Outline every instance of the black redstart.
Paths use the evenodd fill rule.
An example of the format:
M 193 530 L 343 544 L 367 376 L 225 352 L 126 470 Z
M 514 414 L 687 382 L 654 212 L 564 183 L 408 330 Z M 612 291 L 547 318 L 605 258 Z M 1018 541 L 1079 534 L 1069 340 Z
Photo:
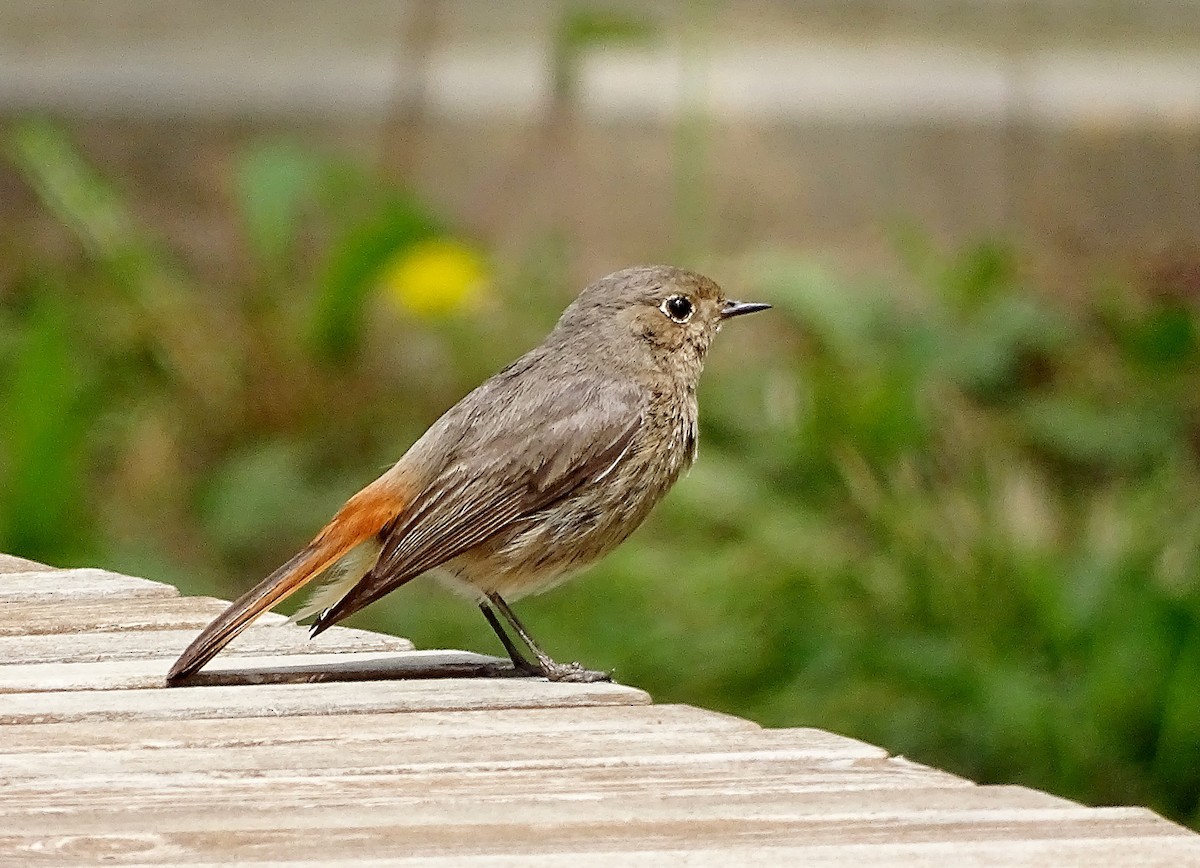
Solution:
M 560 681 L 606 680 L 608 674 L 554 661 L 539 649 L 504 600 L 544 590 L 599 559 L 626 539 L 695 459 L 697 443 L 697 384 L 708 348 L 724 320 L 769 308 L 767 304 L 730 301 L 712 279 L 666 265 L 621 269 L 589 285 L 565 311 L 544 342 L 481 385 L 446 412 L 388 471 L 352 497 L 304 549 L 239 599 L 202 631 L 170 669 L 167 683 L 178 683 L 199 669 L 263 612 L 317 578 L 324 580 L 300 616 L 315 614 L 313 636 L 428 570 L 439 567 L 455 586 L 470 592 L 519 670 Z M 530 662 L 500 623 L 497 611 L 537 661 Z

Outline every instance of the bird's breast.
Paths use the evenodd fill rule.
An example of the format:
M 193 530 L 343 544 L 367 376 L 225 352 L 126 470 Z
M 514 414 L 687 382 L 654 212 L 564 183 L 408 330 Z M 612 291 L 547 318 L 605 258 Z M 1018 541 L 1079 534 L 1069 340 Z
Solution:
M 637 436 L 619 461 L 559 500 L 514 522 L 498 534 L 446 565 L 454 575 L 481 589 L 512 597 L 543 591 L 607 554 L 630 535 L 693 462 L 697 445 L 697 421 L 694 400 L 680 400 L 651 407 Z

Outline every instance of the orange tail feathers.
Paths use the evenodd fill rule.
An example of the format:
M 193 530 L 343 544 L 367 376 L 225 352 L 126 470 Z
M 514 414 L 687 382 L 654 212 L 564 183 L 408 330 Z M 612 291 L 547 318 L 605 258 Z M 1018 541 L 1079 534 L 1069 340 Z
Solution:
M 198 635 L 174 664 L 167 675 L 167 685 L 175 685 L 200 669 L 260 615 L 325 572 L 355 546 L 377 535 L 402 510 L 407 499 L 398 494 L 395 485 L 383 477 L 353 496 L 307 546 L 257 585 L 236 600 Z

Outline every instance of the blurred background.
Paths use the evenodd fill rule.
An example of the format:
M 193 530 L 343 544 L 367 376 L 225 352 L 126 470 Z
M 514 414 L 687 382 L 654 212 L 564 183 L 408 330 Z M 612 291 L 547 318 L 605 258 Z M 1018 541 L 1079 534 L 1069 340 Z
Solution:
M 773 302 L 775 311 L 723 331 L 702 384 L 702 459 L 632 540 L 583 579 L 519 607 L 550 653 L 605 668 L 656 697 L 735 712 L 768 724 L 831 728 L 985 782 L 1021 782 L 1093 804 L 1141 803 L 1200 828 L 1200 5 L 1182 0 L 739 0 L 648 4 L 611 2 L 94 0 L 88 3 L 0 2 L 0 550 L 60 565 L 97 565 L 178 584 L 185 592 L 235 596 L 300 547 L 346 497 L 391 463 L 450 403 L 539 340 L 586 281 L 631 263 L 666 261 L 707 271 L 736 297 Z M 355 620 L 437 646 L 502 652 L 476 611 L 422 579 Z

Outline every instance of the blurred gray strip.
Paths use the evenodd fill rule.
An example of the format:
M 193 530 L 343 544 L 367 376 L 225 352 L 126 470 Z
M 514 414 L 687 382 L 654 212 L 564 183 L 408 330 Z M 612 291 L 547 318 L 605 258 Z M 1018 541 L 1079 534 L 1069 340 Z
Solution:
M 788 122 L 814 118 L 852 121 L 1029 119 L 1039 121 L 1122 123 L 1157 119 L 1186 125 L 1200 121 L 1200 53 L 1062 50 L 1013 54 L 910 44 L 842 45 L 831 42 L 723 45 L 691 66 L 673 49 L 591 52 L 581 65 L 580 108 L 594 116 L 654 121 L 672 118 L 682 107 L 688 74 L 703 82 L 685 91 L 717 118 Z M 95 53 L 86 44 L 33 54 L 0 52 L 0 111 L 50 109 L 84 114 L 369 116 L 387 114 L 414 74 L 384 52 L 360 55 L 348 51 L 295 55 L 234 49 L 224 44 L 174 45 L 157 44 Z M 424 73 L 426 109 L 449 117 L 532 116 L 545 110 L 550 98 L 549 59 L 533 45 L 431 51 Z

